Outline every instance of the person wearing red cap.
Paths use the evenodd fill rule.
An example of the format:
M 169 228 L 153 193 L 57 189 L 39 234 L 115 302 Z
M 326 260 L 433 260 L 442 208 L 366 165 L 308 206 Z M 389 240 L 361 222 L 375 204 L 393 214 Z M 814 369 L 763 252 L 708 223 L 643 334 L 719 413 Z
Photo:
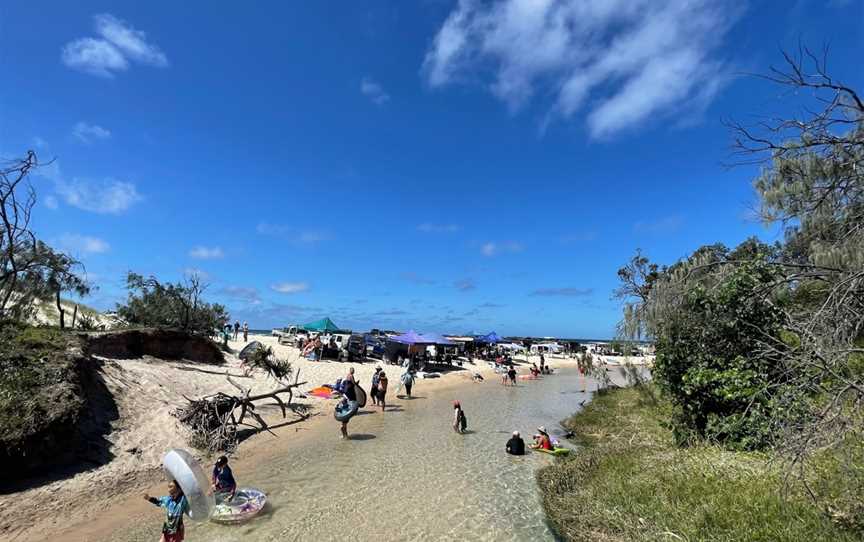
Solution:
M 454 430 L 458 433 L 465 433 L 467 426 L 467 420 L 463 410 L 459 401 L 458 400 L 453 402 L 454 408 L 454 415 L 453 426 Z

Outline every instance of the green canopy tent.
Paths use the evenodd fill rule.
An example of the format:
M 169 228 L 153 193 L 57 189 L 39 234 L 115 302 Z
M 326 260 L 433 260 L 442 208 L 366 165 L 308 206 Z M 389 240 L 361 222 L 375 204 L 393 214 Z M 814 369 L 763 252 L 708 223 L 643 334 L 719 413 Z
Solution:
M 325 333 L 328 332 L 336 332 L 341 330 L 337 327 L 329 317 L 324 317 L 326 318 L 304 324 L 300 327 L 305 330 Z

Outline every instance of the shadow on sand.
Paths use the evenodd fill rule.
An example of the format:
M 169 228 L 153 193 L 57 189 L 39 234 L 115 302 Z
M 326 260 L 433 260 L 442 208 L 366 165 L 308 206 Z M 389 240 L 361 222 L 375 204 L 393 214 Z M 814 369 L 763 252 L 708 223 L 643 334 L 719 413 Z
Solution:
M 348 434 L 348 440 L 365 441 L 371 440 L 377 438 L 375 435 L 369 434 L 358 433 L 358 434 Z
M 66 479 L 106 464 L 114 458 L 114 454 L 110 451 L 111 443 L 105 438 L 111 431 L 111 423 L 119 418 L 117 406 L 105 383 L 102 360 L 90 358 L 79 361 L 82 365 L 79 371 L 85 404 L 75 427 L 70 428 L 66 435 L 49 434 L 42 437 L 47 440 L 61 438 L 64 442 L 64 451 L 45 458 L 41 465 L 31 464 L 31 471 L 41 471 L 38 475 L 30 476 L 17 480 L 10 480 L 11 476 L 7 474 L 0 479 L 0 495 L 12 493 L 40 487 L 55 481 Z M 123 452 L 136 454 L 138 450 L 132 449 Z

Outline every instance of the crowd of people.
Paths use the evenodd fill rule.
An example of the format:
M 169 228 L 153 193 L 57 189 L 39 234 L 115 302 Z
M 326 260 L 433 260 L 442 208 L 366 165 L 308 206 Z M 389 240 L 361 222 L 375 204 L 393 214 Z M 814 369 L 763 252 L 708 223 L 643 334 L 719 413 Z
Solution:
M 182 542 L 184 538 L 183 514 L 189 514 L 189 502 L 179 484 L 173 479 L 168 485 L 168 494 L 158 498 L 145 494 L 144 498 L 153 504 L 164 509 L 166 514 L 161 531 L 161 542 Z M 226 456 L 220 456 L 215 463 L 211 475 L 211 485 L 216 503 L 227 503 L 233 500 L 237 491 L 237 484 Z M 337 380 L 335 388 L 343 396 L 337 408 L 348 407 L 347 410 L 356 414 L 358 407 L 358 387 L 353 366 L 349 368 L 344 378 Z M 385 371 L 379 365 L 375 370 L 371 379 L 369 397 L 374 407 L 380 407 L 382 412 L 386 411 L 389 380 Z M 404 387 L 406 397 L 411 399 L 418 366 L 422 367 L 423 358 L 416 355 L 399 360 L 404 370 L 400 377 L 397 393 Z M 468 430 L 467 416 L 460 400 L 454 400 L 453 405 L 452 428 L 458 434 L 465 434 Z M 544 427 L 540 425 L 533 437 L 533 443 L 528 448 L 552 451 L 555 447 L 555 443 Z M 524 455 L 527 450 L 519 431 L 514 431 L 505 446 L 506 453 L 512 455 Z M 514 365 L 510 362 L 508 367 L 501 372 L 504 385 L 516 386 L 517 372 Z M 242 330 L 246 341 L 248 332 L 248 323 L 235 322 L 234 326 L 226 326 L 225 333 L 233 332 L 236 340 Z M 548 374 L 552 371 L 545 363 L 545 357 L 541 354 L 539 367 L 533 362 L 530 370 L 532 375 Z M 320 338 L 314 337 L 301 347 L 302 354 L 313 353 L 322 346 Z M 340 431 L 342 440 L 349 438 L 348 425 L 353 414 L 342 417 Z M 497 355 L 496 364 L 506 365 L 507 360 L 501 353 L 489 350 L 480 355 L 487 356 Z M 483 376 L 476 372 L 473 378 L 474 382 L 483 382 Z

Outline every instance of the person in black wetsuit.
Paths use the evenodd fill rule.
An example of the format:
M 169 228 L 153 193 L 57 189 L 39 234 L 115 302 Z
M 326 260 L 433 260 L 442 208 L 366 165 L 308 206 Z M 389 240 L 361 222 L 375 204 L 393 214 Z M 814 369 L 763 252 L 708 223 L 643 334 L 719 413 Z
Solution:
M 525 444 L 518 431 L 514 431 L 511 437 L 506 444 L 506 453 L 513 455 L 525 455 Z

